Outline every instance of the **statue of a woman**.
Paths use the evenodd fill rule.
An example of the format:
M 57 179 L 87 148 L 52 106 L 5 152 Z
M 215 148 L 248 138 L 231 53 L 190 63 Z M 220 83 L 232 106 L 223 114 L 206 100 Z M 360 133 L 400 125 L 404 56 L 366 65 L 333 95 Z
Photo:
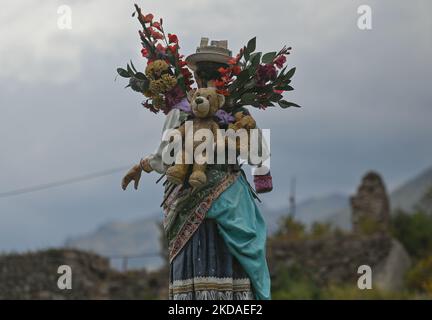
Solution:
M 207 184 L 197 191 L 186 184 L 174 186 L 166 185 L 163 205 L 164 211 L 164 228 L 168 239 L 170 271 L 169 299 L 233 299 L 237 300 L 256 299 L 270 299 L 270 278 L 265 256 L 266 228 L 263 218 L 255 202 L 255 195 L 239 165 L 214 164 L 207 167 Z M 222 75 L 218 70 L 228 66 L 228 62 L 232 57 L 225 41 L 213 42 L 210 46 L 204 37 L 197 52 L 186 58 L 187 65 L 194 71 L 195 79 L 199 87 L 213 87 Z M 162 151 L 168 142 L 162 142 L 155 152 L 142 160 L 127 173 L 122 182 L 123 190 L 133 180 L 137 189 L 142 171 L 148 172 L 155 171 L 163 175 L 168 167 L 162 160 Z M 188 102 L 183 100 L 167 112 L 163 130 L 179 127 L 188 116 Z M 227 118 L 219 120 L 222 126 L 227 124 Z

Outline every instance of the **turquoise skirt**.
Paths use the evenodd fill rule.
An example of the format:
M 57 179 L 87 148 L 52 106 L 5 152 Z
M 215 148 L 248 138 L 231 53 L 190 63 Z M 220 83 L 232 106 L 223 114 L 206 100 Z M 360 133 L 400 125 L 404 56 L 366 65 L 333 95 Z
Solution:
M 255 200 L 244 177 L 241 174 L 238 179 L 220 195 L 218 199 L 213 202 L 205 217 L 216 220 L 219 232 L 223 239 L 229 251 L 238 261 L 248 276 L 253 287 L 254 294 L 256 299 L 265 300 L 271 299 L 270 290 L 270 277 L 266 260 L 266 226 L 262 216 L 255 202 Z

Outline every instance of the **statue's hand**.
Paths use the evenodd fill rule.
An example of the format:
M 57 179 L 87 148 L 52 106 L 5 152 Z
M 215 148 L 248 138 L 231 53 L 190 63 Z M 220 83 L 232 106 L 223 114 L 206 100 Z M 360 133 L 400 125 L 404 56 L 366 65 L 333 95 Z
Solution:
M 134 182 L 134 186 L 135 190 L 137 190 L 140 178 L 141 178 L 141 174 L 142 170 L 140 165 L 138 164 L 136 165 L 134 165 L 126 174 L 123 178 L 122 180 L 122 184 L 121 185 L 123 190 L 127 190 L 126 189 L 129 183 L 133 180 Z

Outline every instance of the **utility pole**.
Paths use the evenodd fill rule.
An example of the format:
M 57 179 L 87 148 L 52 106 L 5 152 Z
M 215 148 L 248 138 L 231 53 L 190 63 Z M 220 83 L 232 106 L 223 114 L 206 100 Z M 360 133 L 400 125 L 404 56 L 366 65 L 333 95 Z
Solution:
M 290 192 L 289 199 L 289 216 L 292 218 L 294 218 L 296 213 L 296 203 L 295 199 L 296 185 L 296 179 L 294 176 L 291 180 Z

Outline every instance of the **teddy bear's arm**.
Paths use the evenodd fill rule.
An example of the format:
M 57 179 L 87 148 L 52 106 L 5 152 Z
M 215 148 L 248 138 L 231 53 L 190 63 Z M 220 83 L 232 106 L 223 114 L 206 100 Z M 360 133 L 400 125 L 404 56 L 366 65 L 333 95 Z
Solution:
M 256 128 L 256 122 L 253 118 L 252 116 L 248 115 L 240 119 L 238 126 L 241 128 L 249 129 L 253 129 Z
M 185 136 L 185 125 L 184 123 L 178 128 L 177 129 L 181 135 L 183 139 Z

